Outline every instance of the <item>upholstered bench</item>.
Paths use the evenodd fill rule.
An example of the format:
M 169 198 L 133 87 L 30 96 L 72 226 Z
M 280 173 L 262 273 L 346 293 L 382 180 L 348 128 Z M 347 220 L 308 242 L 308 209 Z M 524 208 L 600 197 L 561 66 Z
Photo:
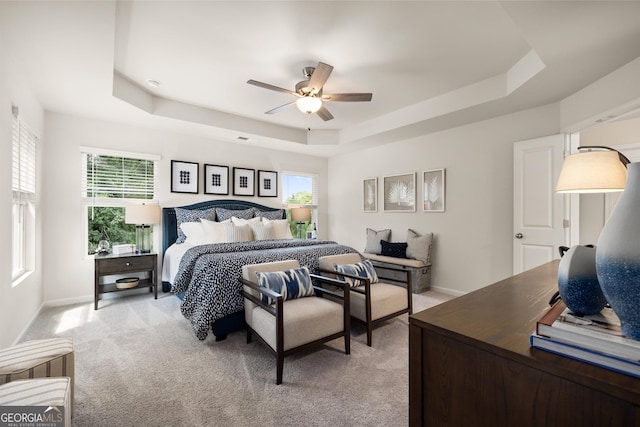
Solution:
M 53 338 L 27 341 L 5 349 L 0 350 L 0 384 L 10 383 L 14 380 L 53 377 L 70 377 L 69 413 L 72 414 L 74 401 L 74 360 L 73 343 L 71 338 Z
M 11 381 L 0 386 L 0 407 L 38 406 L 36 414 L 43 417 L 43 422 L 36 425 L 59 425 L 62 420 L 65 427 L 71 427 L 71 379 L 67 377 L 60 377 L 56 378 L 42 378 Z M 11 423 L 7 425 L 31 425 L 31 423 L 17 422 Z M 21 411 L 18 415 L 24 417 L 26 413 Z
M 377 265 L 383 267 L 388 266 L 399 268 L 410 271 L 412 282 L 412 293 L 421 293 L 426 291 L 430 288 L 431 276 L 431 264 L 419 260 L 403 258 L 399 258 L 369 253 L 364 252 L 363 255 L 372 262 L 375 267 Z M 403 279 L 406 273 L 396 272 L 398 278 Z

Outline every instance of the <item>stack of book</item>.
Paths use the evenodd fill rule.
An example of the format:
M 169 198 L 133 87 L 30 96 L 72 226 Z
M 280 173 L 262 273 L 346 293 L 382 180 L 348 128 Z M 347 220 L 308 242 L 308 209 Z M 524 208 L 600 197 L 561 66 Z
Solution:
M 600 314 L 579 316 L 571 312 L 560 299 L 536 322 L 536 332 L 531 334 L 530 343 L 532 347 L 541 349 L 627 374 L 640 378 L 640 342 L 626 337 L 621 333 L 619 319 L 610 308 L 604 308 Z

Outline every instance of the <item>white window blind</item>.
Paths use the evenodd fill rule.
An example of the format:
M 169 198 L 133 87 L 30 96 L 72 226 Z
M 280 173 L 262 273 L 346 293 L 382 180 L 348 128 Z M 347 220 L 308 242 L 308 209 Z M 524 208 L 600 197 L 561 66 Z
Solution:
M 101 204 L 108 204 L 126 199 L 148 200 L 156 198 L 157 190 L 157 183 L 156 174 L 159 157 L 143 154 L 118 152 L 95 149 L 85 149 L 82 153 L 82 161 L 83 167 L 81 189 L 83 198 L 87 201 L 99 202 Z
M 36 145 L 38 137 L 19 116 L 17 108 L 14 108 L 14 113 L 12 139 L 12 182 L 13 200 L 19 202 L 28 202 L 35 201 L 36 197 Z

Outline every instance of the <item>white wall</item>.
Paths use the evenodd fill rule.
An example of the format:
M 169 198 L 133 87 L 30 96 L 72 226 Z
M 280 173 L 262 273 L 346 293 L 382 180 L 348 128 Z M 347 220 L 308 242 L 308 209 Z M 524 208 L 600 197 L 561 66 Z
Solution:
M 420 233 L 432 232 L 436 235 L 432 256 L 432 288 L 455 294 L 465 293 L 512 275 L 513 142 L 559 133 L 559 106 L 556 104 L 485 121 L 355 153 L 334 157 L 329 160 L 329 221 L 330 237 L 363 251 L 366 241 L 365 228 L 379 229 L 392 228 L 392 241 L 405 241 L 408 227 Z M 413 213 L 384 213 L 382 206 L 382 176 L 407 172 L 418 172 L 417 199 L 417 211 Z M 442 213 L 422 213 L 422 185 L 420 177 L 423 170 L 446 168 L 446 211 Z M 378 213 L 362 213 L 362 178 L 378 177 Z
M 201 175 L 204 163 L 279 171 L 298 171 L 319 174 L 319 199 L 320 205 L 318 227 L 321 233 L 326 229 L 327 187 L 327 159 L 236 144 L 156 130 L 47 112 L 45 120 L 48 145 L 44 170 L 44 192 L 43 203 L 46 214 L 44 221 L 44 300 L 53 303 L 68 303 L 93 298 L 93 260 L 86 258 L 82 251 L 84 234 L 83 229 L 84 219 L 80 196 L 80 184 L 81 168 L 80 146 L 88 146 L 161 155 L 159 187 L 159 200 L 162 207 L 185 205 L 219 197 L 203 194 L 202 181 L 200 185 L 200 195 L 170 193 L 170 161 L 175 160 L 199 162 Z M 282 207 L 280 192 L 278 198 L 227 197 L 252 201 L 274 207 Z M 156 228 L 154 249 L 160 249 L 160 229 Z
M 13 344 L 35 316 L 43 302 L 42 269 L 41 257 L 42 253 L 41 226 L 42 209 L 40 203 L 36 209 L 36 250 L 35 269 L 32 274 L 16 286 L 12 286 L 12 194 L 11 187 L 12 155 L 12 105 L 18 106 L 22 116 L 35 132 L 43 136 L 44 111 L 20 69 L 17 59 L 12 57 L 4 47 L 0 38 L 0 111 L 0 187 L 0 328 L 0 349 Z M 41 168 L 41 157 L 39 152 L 38 167 Z M 41 148 L 44 141 L 41 137 Z

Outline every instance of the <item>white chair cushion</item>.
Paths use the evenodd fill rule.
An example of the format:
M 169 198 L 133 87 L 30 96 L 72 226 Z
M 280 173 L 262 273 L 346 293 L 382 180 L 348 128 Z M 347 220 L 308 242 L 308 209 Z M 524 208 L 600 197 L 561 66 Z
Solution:
M 283 305 L 284 351 L 342 331 L 344 326 L 343 309 L 342 305 L 326 299 L 317 297 L 309 297 L 285 301 Z M 275 317 L 259 307 L 255 306 L 250 312 L 252 328 L 267 342 L 269 346 L 276 350 L 276 322 Z
M 371 299 L 372 321 L 390 314 L 407 308 L 408 305 L 407 292 L 406 288 L 385 283 L 376 283 L 370 285 Z M 363 321 L 366 321 L 365 301 L 365 295 L 355 292 L 351 292 L 350 297 L 350 302 L 351 315 Z

